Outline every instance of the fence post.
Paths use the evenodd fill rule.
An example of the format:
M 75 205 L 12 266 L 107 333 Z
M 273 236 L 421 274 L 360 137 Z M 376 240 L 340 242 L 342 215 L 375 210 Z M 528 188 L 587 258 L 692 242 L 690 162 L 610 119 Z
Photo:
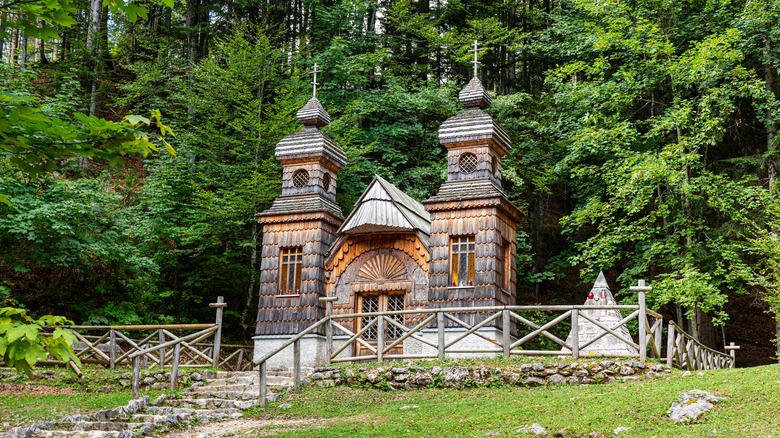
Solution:
M 510 310 L 504 309 L 502 312 L 503 348 L 503 358 L 509 358 L 511 353 L 511 329 Z
M 337 297 L 319 297 L 320 302 L 324 302 L 326 306 L 326 310 L 325 315 L 328 320 L 325 324 L 325 329 L 326 343 L 325 348 L 326 364 L 331 364 L 331 356 L 333 349 L 333 331 L 332 322 L 333 304 L 337 299 Z
M 264 360 L 259 367 L 259 389 L 260 403 L 261 407 L 266 407 L 267 401 L 267 364 Z
M 159 357 L 160 369 L 164 369 L 166 355 L 165 348 L 161 348 L 159 351 Z M 165 343 L 166 335 L 165 337 L 164 329 L 158 329 L 158 334 L 159 344 L 161 344 Z
M 438 342 L 438 359 L 440 360 L 444 359 L 445 355 L 445 320 L 443 311 L 437 311 L 437 320 Z
M 299 339 L 293 343 L 293 353 L 294 365 L 293 371 L 294 391 L 300 391 L 301 381 L 301 340 Z
M 674 323 L 670 320 L 668 327 L 666 353 L 667 356 L 666 359 L 667 366 L 671 369 L 673 365 L 674 354 L 675 350 L 675 327 Z
M 180 347 L 181 343 L 176 343 L 173 348 L 172 368 L 170 382 L 170 390 L 176 390 L 178 382 L 178 374 L 180 355 Z
M 730 369 L 731 368 L 735 368 L 736 356 L 736 350 L 740 349 L 740 346 L 736 346 L 734 342 L 730 342 L 730 344 L 724 348 L 729 352 L 731 359 Z
M 652 288 L 645 285 L 645 280 L 639 280 L 637 286 L 630 287 L 630 290 L 638 292 L 639 316 L 638 314 L 639 348 L 640 361 L 646 361 L 647 355 L 647 313 L 645 292 L 652 290 Z
M 214 336 L 214 346 L 212 362 L 212 367 L 218 368 L 219 366 L 220 345 L 221 341 L 222 324 L 223 310 L 227 305 L 224 301 L 224 296 L 217 296 L 217 303 L 210 303 L 208 307 L 216 308 L 216 321 L 217 329 Z
M 116 353 L 116 334 L 114 329 L 110 329 L 109 334 L 109 349 L 110 347 L 109 356 L 109 361 L 110 369 L 115 369 Z
M 135 400 L 139 397 L 140 381 L 140 356 L 135 356 L 132 360 L 132 366 L 133 370 L 132 371 L 133 375 L 132 382 L 132 396 Z
M 660 360 L 662 356 L 661 357 L 662 339 L 662 330 L 663 320 L 657 321 L 656 328 L 654 334 L 654 338 L 656 349 L 658 356 L 656 359 Z
M 572 355 L 574 359 L 578 359 L 580 354 L 579 349 L 579 309 L 572 309 L 571 315 L 572 319 L 571 327 L 572 339 Z
M 384 327 L 385 325 L 384 316 L 380 314 L 377 317 L 377 362 L 382 362 L 383 358 L 385 342 L 385 334 Z

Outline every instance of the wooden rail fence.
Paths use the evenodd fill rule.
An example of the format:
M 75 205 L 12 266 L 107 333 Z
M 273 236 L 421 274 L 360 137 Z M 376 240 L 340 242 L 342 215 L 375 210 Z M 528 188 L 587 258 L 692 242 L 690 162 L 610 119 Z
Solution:
M 735 350 L 741 348 L 732 342 L 724 348 L 730 353 L 725 353 L 714 350 L 704 345 L 683 330 L 672 321 L 670 321 L 668 326 L 666 363 L 670 367 L 675 366 L 689 371 L 715 369 L 728 368 L 735 368 Z
M 132 365 L 140 375 L 140 369 L 157 367 L 161 369 L 167 366 L 177 370 L 181 367 L 213 367 L 228 370 L 244 371 L 252 367 L 253 345 L 221 344 L 222 315 L 225 304 L 221 295 L 214 304 L 210 302 L 209 306 L 216 309 L 216 323 L 198 324 L 135 325 L 98 326 L 82 325 L 65 326 L 78 339 L 74 346 L 77 356 L 82 363 L 99 364 L 113 369 L 119 365 Z M 81 375 L 81 370 L 72 362 L 68 362 L 77 374 Z M 62 364 L 61 362 L 46 360 L 39 363 Z
M 646 308 L 645 293 L 651 289 L 641 281 L 630 289 L 637 292 L 638 305 L 613 305 L 597 306 L 596 310 L 616 310 L 628 314 L 614 325 L 606 326 L 588 313 L 595 307 L 586 305 L 508 306 L 464 308 L 420 309 L 402 311 L 333 315 L 332 306 L 335 297 L 320 298 L 326 305 L 327 316 L 256 361 L 260 375 L 260 404 L 265 406 L 267 395 L 267 361 L 292 345 L 293 351 L 293 390 L 299 390 L 301 381 L 301 342 L 306 335 L 324 333 L 327 363 L 371 360 L 380 362 L 391 359 L 404 359 L 443 358 L 450 354 L 491 355 L 503 357 L 537 355 L 570 356 L 577 360 L 582 350 L 605 336 L 611 335 L 635 349 L 638 353 L 620 356 L 636 357 L 643 362 L 649 355 L 663 361 L 663 315 Z M 721 368 L 734 365 L 734 350 L 728 355 L 707 348 L 675 328 L 671 322 L 669 341 L 666 359 L 670 366 L 689 367 L 703 365 Z M 571 336 L 568 341 L 553 333 L 553 328 L 564 321 L 570 321 L 572 332 L 577 333 L 581 318 L 598 327 L 602 331 L 581 345 L 578 335 Z M 428 347 L 426 353 L 405 354 L 396 350 L 407 341 Z M 469 337 L 477 337 L 485 341 L 482 348 L 456 348 L 459 343 Z M 550 341 L 560 349 L 542 349 L 526 348 L 531 342 L 541 338 Z M 626 338 L 618 329 L 634 321 L 637 325 L 637 336 Z M 540 312 L 554 312 L 558 315 L 545 323 L 535 322 L 532 316 Z M 478 324 L 470 325 L 463 321 L 462 314 L 477 313 L 483 316 Z M 499 336 L 488 337 L 482 329 L 488 327 L 498 328 Z M 362 355 L 343 355 L 349 350 L 356 351 L 359 346 Z M 394 339 L 386 339 L 387 328 L 393 329 Z M 409 328 L 402 322 L 405 318 L 416 322 Z M 456 335 L 446 329 L 453 327 L 461 329 Z M 513 336 L 513 332 L 524 333 L 517 338 Z M 368 341 L 366 333 L 376 334 Z M 337 346 L 333 341 L 340 334 Z

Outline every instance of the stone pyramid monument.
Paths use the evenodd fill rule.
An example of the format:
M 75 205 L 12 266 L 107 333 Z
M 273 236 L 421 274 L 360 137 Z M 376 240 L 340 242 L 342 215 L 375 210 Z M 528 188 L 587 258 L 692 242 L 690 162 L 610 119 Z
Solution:
M 579 338 L 580 355 L 622 356 L 636 354 L 638 353 L 637 349 L 612 334 L 607 334 L 589 345 L 584 346 L 589 342 L 605 331 L 581 315 L 578 322 L 580 332 L 576 334 Z M 599 309 L 599 307 L 616 304 L 603 273 L 600 272 L 585 302 L 585 306 L 592 306 L 593 310 L 583 310 L 582 312 L 606 327 L 613 328 L 623 319 L 618 309 Z M 615 330 L 620 336 L 628 340 L 632 339 L 627 327 L 623 325 Z M 571 342 L 576 333 L 570 332 L 567 338 L 566 343 Z M 564 348 L 561 352 L 570 353 L 569 349 Z

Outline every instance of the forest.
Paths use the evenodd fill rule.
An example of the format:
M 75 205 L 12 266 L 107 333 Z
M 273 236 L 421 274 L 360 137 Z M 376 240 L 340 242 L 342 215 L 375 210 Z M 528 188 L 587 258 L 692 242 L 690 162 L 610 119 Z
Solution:
M 333 118 L 324 132 L 343 146 L 349 161 L 339 178 L 339 202 L 346 214 L 376 173 L 421 201 L 434 194 L 446 175 L 446 155 L 436 136 L 440 123 L 463 109 L 456 96 L 472 74 L 472 43 L 479 40 L 479 78 L 494 97 L 490 113 L 509 133 L 514 145 L 502 164 L 505 190 L 523 214 L 518 233 L 518 293 L 521 303 L 581 303 L 599 271 L 604 270 L 622 302 L 637 300 L 627 288 L 643 277 L 653 286 L 648 302 L 715 347 L 727 340 L 755 347 L 757 364 L 775 359 L 776 318 L 780 313 L 780 205 L 777 192 L 780 43 L 780 1 L 759 0 L 132 0 L 0 0 L 0 306 L 24 307 L 35 314 L 54 313 L 84 324 L 204 322 L 214 318 L 207 304 L 222 294 L 228 304 L 227 333 L 232 340 L 248 341 L 255 327 L 261 231 L 253 215 L 266 209 L 281 190 L 281 166 L 273 157 L 276 142 L 300 128 L 294 115 L 312 95 L 310 70 L 319 67 L 317 96 Z

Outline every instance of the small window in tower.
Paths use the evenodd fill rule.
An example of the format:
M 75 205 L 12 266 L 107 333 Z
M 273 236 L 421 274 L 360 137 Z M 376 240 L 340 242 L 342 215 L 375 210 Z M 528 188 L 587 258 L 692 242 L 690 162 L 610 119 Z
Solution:
M 331 177 L 329 173 L 325 173 L 324 177 L 323 178 L 323 188 L 326 193 L 329 189 L 331 184 Z
M 298 188 L 302 188 L 302 187 L 306 186 L 309 180 L 309 173 L 305 170 L 302 169 L 295 172 L 293 176 L 293 185 Z
M 512 274 L 513 259 L 511 250 L 512 248 L 509 242 L 503 239 L 503 247 L 504 253 L 503 257 L 504 283 L 503 287 L 504 291 L 511 292 Z
M 302 247 L 294 247 L 292 248 L 282 248 L 280 252 L 280 262 L 279 295 L 299 295 L 301 286 L 302 262 Z
M 499 164 L 498 159 L 494 156 L 491 161 L 491 172 L 495 177 L 499 177 L 500 175 L 500 168 Z
M 451 238 L 451 250 L 450 267 L 451 273 L 450 277 L 452 286 L 474 286 L 475 260 L 475 236 L 461 236 Z
M 463 173 L 473 173 L 477 168 L 477 163 L 478 163 L 476 155 L 472 153 L 464 153 L 460 155 L 459 163 L 460 171 Z

